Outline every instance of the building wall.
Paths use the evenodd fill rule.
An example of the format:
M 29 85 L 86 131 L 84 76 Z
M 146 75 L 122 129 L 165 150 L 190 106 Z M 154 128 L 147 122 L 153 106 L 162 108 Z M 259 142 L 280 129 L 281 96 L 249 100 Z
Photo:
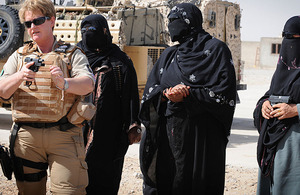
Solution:
M 260 63 L 259 67 L 262 68 L 275 68 L 277 64 L 279 56 L 279 54 L 272 54 L 272 44 L 281 44 L 282 40 L 282 38 L 278 37 L 279 38 L 262 37 L 260 43 Z
M 253 68 L 276 68 L 277 63 L 279 56 L 279 54 L 273 54 L 272 51 L 272 44 L 281 44 L 282 42 L 282 38 L 280 37 L 262 37 L 260 41 L 261 42 L 247 41 L 242 41 L 241 48 L 241 58 L 244 63 L 244 67 Z
M 241 59 L 244 63 L 244 67 L 254 68 L 259 66 L 259 57 L 257 61 L 256 62 L 257 53 L 259 50 L 260 42 L 248 41 L 242 41 L 241 48 Z

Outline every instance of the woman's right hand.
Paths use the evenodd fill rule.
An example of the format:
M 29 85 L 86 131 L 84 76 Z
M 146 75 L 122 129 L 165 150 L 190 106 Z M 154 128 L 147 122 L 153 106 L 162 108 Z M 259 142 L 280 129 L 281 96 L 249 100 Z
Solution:
M 264 102 L 262 106 L 261 113 L 262 111 L 262 116 L 266 119 L 274 118 L 273 117 L 273 115 L 269 114 L 274 110 L 273 107 L 271 105 L 269 100 L 268 100 L 264 101 Z
M 30 62 L 26 64 L 22 67 L 21 71 L 17 72 L 19 73 L 19 76 L 20 80 L 25 81 L 34 81 L 34 80 L 36 73 L 28 68 L 34 64 L 34 62 Z

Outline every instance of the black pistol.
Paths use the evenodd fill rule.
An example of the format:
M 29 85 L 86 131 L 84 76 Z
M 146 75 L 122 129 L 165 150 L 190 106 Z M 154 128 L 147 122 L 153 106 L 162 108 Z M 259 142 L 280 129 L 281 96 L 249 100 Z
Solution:
M 8 180 L 11 180 L 12 178 L 12 173 L 13 171 L 11 157 L 10 159 L 9 153 L 7 148 L 1 145 L 0 146 L 0 161 L 3 173 L 5 177 L 7 177 Z
M 43 64 L 44 60 L 40 58 L 34 58 L 26 57 L 25 60 L 26 63 L 28 63 L 33 61 L 35 63 L 28 68 L 34 72 L 38 72 L 40 67 L 43 66 L 45 66 L 44 62 Z M 26 81 L 26 86 L 29 87 L 31 86 L 32 82 L 30 81 Z
M 268 100 L 269 100 L 272 106 L 279 103 L 289 103 L 290 97 L 291 96 L 279 96 L 271 95 Z
M 26 57 L 25 60 L 26 63 L 32 62 L 33 60 L 34 64 L 33 65 L 29 67 L 29 69 L 35 72 L 38 72 L 40 67 L 43 66 L 45 66 L 44 62 L 43 64 L 44 60 L 40 58 L 35 59 L 37 58 L 34 58 Z

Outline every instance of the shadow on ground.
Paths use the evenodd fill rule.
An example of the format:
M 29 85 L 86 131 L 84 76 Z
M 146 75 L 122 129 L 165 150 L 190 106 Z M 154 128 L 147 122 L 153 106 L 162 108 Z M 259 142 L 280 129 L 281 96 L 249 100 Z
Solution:
M 257 143 L 258 137 L 258 133 L 256 133 L 257 129 L 255 128 L 253 123 L 253 119 L 245 118 L 235 118 L 233 119 L 232 130 L 233 130 L 238 133 L 231 133 L 230 137 L 229 138 L 229 142 L 227 146 L 229 148 L 235 148 L 238 146 L 236 145 L 250 144 Z M 242 132 L 240 133 L 239 134 L 239 129 Z M 249 133 L 248 133 L 244 131 L 249 131 Z
M 231 134 L 229 138 L 229 142 L 227 146 L 227 148 L 237 148 L 237 145 L 250 144 L 257 143 L 258 137 L 259 136 L 253 135 L 243 135 L 235 134 Z
M 257 131 L 257 130 L 254 125 L 253 120 L 254 119 L 248 118 L 236 118 L 236 116 L 233 120 L 232 126 L 231 129 L 240 130 L 250 130 Z

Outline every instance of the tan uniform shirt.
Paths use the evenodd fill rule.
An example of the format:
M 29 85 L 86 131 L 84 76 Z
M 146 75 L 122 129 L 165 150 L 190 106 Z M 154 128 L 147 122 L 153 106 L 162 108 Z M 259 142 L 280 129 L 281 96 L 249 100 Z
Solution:
M 88 61 L 87 57 L 78 49 L 76 49 L 72 56 L 71 61 L 72 69 L 70 73 L 71 73 L 71 77 L 79 77 L 86 76 L 90 78 L 95 82 L 94 80 L 94 76 L 90 68 L 89 69 Z M 4 72 L 4 73 L 0 78 L 0 80 L 9 76 L 17 72 L 18 62 L 18 60 L 22 60 L 22 58 L 20 54 L 16 51 L 8 58 L 8 59 L 3 68 Z M 57 41 L 55 41 L 53 45 L 54 47 Z M 39 48 L 38 47 L 39 52 L 41 52 Z

